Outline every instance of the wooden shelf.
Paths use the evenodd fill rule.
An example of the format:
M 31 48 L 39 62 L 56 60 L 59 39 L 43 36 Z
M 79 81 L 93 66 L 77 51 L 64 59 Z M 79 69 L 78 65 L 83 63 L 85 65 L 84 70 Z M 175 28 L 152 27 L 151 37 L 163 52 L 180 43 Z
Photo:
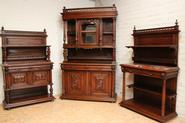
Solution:
M 113 35 L 113 32 L 103 32 L 104 35 Z
M 76 48 L 74 49 L 79 48 L 86 49 L 99 48 L 99 49 L 104 48 L 115 48 L 115 46 L 109 45 L 93 46 L 88 46 L 90 45 L 86 46 L 87 45 L 83 46 L 81 45 L 80 47 L 78 44 L 78 46 L 74 44 L 75 45 L 71 45 L 65 44 L 64 43 L 63 48 Z
M 112 58 L 108 58 L 98 57 L 68 57 L 69 60 L 75 60 L 73 59 L 84 60 L 82 59 L 87 60 L 112 60 Z
M 18 57 L 8 57 L 7 60 L 21 60 L 26 59 L 24 60 L 35 59 L 44 59 L 48 57 L 44 56 L 37 56 L 39 57 L 35 56 L 20 56 Z
M 162 88 L 160 89 L 161 88 L 156 88 L 152 87 L 154 88 L 150 87 L 143 87 L 143 86 L 141 87 L 137 86 L 133 86 L 133 88 L 137 90 L 142 92 L 152 94 L 150 95 L 162 96 Z M 167 95 L 166 96 L 171 99 L 176 97 L 176 94 L 173 93 L 167 90 Z
M 6 48 L 26 48 L 24 47 L 28 48 L 31 47 L 29 48 L 39 47 L 37 48 L 44 47 L 50 47 L 50 45 L 5 45 L 1 47 Z
M 172 112 L 166 111 L 166 112 L 165 116 L 162 116 L 161 113 L 161 109 L 159 107 L 152 105 L 148 103 L 139 102 L 132 99 L 124 101 L 123 101 L 119 104 L 122 106 L 137 112 L 152 118 L 161 122 L 163 122 L 176 116 L 177 116 L 176 112 Z
M 136 45 L 134 46 L 125 46 L 128 48 L 177 48 L 177 45 Z
M 40 96 L 34 96 L 26 98 L 16 99 L 15 99 L 9 103 L 7 104 L 4 100 L 3 104 L 4 102 L 4 107 L 5 109 L 9 109 L 15 107 L 27 105 L 38 103 L 50 101 L 52 101 L 56 98 L 53 97 L 50 97 L 50 95 L 44 95 Z
M 132 57 L 133 60 L 136 61 L 145 62 L 149 62 L 162 63 L 166 63 L 170 64 L 171 62 L 171 64 L 176 63 L 176 60 L 175 59 L 161 58 L 145 58 L 139 57 L 141 58 L 136 57 Z
M 6 91 L 14 90 L 25 89 L 37 87 L 48 86 L 48 84 L 44 83 L 40 83 L 42 84 L 32 85 L 25 86 L 17 87 L 11 87 L 10 89 L 6 89 Z
M 67 34 L 71 36 L 75 36 L 76 34 L 76 32 L 74 31 L 68 31 Z
M 96 29 L 95 31 L 91 30 L 87 30 L 85 31 L 80 31 L 83 33 L 96 33 Z

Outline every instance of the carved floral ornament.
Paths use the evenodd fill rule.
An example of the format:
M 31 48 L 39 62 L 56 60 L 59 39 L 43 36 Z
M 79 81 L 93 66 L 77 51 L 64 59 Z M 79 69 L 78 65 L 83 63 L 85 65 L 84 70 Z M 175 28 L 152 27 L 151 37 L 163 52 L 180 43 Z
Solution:
M 79 77 L 80 76 L 76 74 L 72 74 L 71 77 L 71 85 L 73 89 L 78 89 Z
M 106 77 L 106 76 L 102 74 L 98 74 L 95 76 L 96 84 L 96 89 L 99 90 L 103 90 L 103 84 Z

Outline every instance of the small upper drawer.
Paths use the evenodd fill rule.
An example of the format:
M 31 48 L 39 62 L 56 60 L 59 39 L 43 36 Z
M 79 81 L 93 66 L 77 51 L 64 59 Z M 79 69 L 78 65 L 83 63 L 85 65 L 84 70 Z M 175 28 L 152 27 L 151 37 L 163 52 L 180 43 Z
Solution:
M 124 68 L 124 71 L 131 73 L 132 73 L 145 76 L 153 77 L 157 78 L 161 78 L 166 74 L 164 73 L 158 72 L 146 70 L 141 69 L 129 68 Z
M 77 70 L 92 71 L 114 71 L 115 69 L 115 65 L 111 65 L 110 63 L 110 65 L 104 64 L 99 65 L 101 64 L 91 64 L 85 63 L 87 64 L 83 63 L 85 64 L 61 64 L 61 69 L 64 70 Z

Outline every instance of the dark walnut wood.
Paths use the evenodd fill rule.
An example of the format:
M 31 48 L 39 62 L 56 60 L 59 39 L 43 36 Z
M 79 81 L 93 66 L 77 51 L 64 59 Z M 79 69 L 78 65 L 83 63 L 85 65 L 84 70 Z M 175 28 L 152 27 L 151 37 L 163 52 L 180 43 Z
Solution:
M 125 46 L 128 48 L 132 48 L 134 53 L 133 59 L 134 63 L 132 64 L 121 64 L 121 68 L 123 73 L 123 94 L 122 101 L 120 105 L 127 108 L 142 114 L 159 121 L 164 122 L 176 116 L 177 116 L 176 109 L 176 104 L 177 82 L 177 77 L 179 68 L 178 67 L 178 35 L 179 31 L 177 22 L 175 26 L 158 28 L 147 29 L 141 30 L 135 30 L 135 28 L 133 32 L 134 40 L 134 46 Z M 131 73 L 134 75 L 133 84 L 127 85 L 125 78 L 126 73 Z M 133 99 L 125 99 L 126 87 L 133 88 Z
M 115 55 L 115 28 L 117 12 L 115 6 L 111 7 L 103 7 L 87 8 L 83 8 L 67 9 L 64 7 L 62 15 L 64 23 L 64 45 L 63 43 L 64 51 L 64 60 L 61 65 L 62 73 L 62 92 L 61 99 L 73 99 L 84 100 L 103 101 L 116 102 L 115 85 L 115 65 L 116 67 L 115 60 L 116 60 Z
M 4 102 L 4 108 L 9 109 L 15 107 L 31 104 L 49 101 L 53 101 L 54 99 L 53 95 L 52 80 L 52 70 L 53 64 L 50 60 L 50 46 L 46 46 L 46 39 L 47 35 L 45 30 L 42 32 L 21 31 L 13 30 L 6 30 L 5 31 L 3 27 L 1 31 L 2 42 L 2 46 L 3 62 L 2 66 L 4 75 L 4 91 L 5 97 Z M 50 93 L 47 92 L 49 88 Z

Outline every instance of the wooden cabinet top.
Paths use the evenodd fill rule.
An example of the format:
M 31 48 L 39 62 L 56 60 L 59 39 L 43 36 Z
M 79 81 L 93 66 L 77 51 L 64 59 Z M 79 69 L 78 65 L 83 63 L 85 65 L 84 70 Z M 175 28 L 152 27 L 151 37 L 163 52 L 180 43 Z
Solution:
M 172 72 L 176 72 L 180 69 L 177 67 L 173 67 L 167 66 L 157 65 L 143 64 L 134 63 L 132 64 L 120 64 L 121 67 L 126 68 L 131 68 L 143 70 L 146 70 L 160 72 L 167 72 L 165 73 Z
M 64 6 L 63 11 L 63 13 L 61 13 L 63 16 L 63 20 L 75 19 L 90 18 L 105 18 L 116 17 L 117 15 L 117 11 L 115 5 L 111 6 L 113 7 L 94 7 L 84 8 L 80 8 L 66 9 Z

